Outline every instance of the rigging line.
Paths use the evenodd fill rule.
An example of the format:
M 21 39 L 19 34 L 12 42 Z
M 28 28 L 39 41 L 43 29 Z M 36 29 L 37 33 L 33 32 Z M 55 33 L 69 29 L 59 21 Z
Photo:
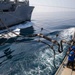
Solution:
M 75 20 L 75 18 L 73 18 L 69 19 L 60 21 L 59 22 L 70 21 L 71 20 Z M 57 23 L 57 22 L 53 22 L 56 23 Z
M 2 23 L 10 33 L 11 30 L 2 22 L 1 18 L 0 20 Z M 12 33 L 18 36 L 20 36 L 24 37 L 24 36 L 16 34 L 16 33 L 12 31 Z M 23 20 L 21 18 L 15 17 L 20 20 Z M 10 14 L 8 15 L 10 15 L 14 17 L 16 16 L 14 16 Z
M 7 32 L 7 36 L 10 37 L 10 36 Z M 5 37 L 7 37 L 3 34 L 0 34 Z
M 43 5 L 38 5 L 40 4 L 36 5 L 38 4 L 32 4 L 37 6 L 41 6 L 44 7 L 42 6 L 47 7 L 51 7 L 60 8 L 71 9 L 75 9 L 75 8 L 71 7 L 67 7 L 61 6 L 55 6 Z
M 48 32 L 52 32 L 48 30 L 49 29 L 44 28 L 42 29 Z M 33 26 L 35 26 L 41 29 L 41 27 L 36 25 Z
M 10 35 L 8 33 L 7 35 L 10 37 Z M 1 24 L 1 27 L 3 30 L 2 26 Z M 4 35 L 3 35 L 4 37 L 6 36 Z M 3 24 L 2 21 L 1 23 Z M 1 22 L 1 18 L 0 20 Z
M 8 13 L 5 13 L 15 18 L 17 18 L 17 19 L 22 21 L 22 19 L 16 16 L 14 16 Z M 49 32 L 51 32 L 47 30 L 47 29 L 43 29 L 45 30 Z M 37 27 L 39 27 L 38 25 Z
M 8 13 L 5 13 L 21 21 L 23 20 L 23 19 L 13 15 Z M 18 36 L 22 36 L 21 35 L 17 35 L 15 32 L 11 32 Z M 7 27 L 6 26 L 6 28 L 7 28 Z
M 1 19 L 0 18 L 1 23 L 5 26 L 8 31 L 11 32 L 11 31 L 8 27 L 8 26 L 5 25 Z M 12 31 L 13 35 L 14 34 L 18 36 L 21 36 L 19 35 Z
M 53 46 L 50 46 L 49 44 L 43 41 L 39 40 L 32 41 L 32 42 L 39 42 L 39 43 L 42 43 L 46 45 L 53 50 L 53 53 L 54 53 L 53 65 L 54 64 L 54 66 L 56 68 L 56 65 L 55 65 L 55 50 L 53 49 Z M 28 41 L 29 42 L 29 41 Z M 30 41 L 31 42 L 31 41 Z M 26 42 L 25 43 L 26 43 Z M 32 49 L 32 48 L 31 48 Z
M 53 46 L 51 46 L 47 43 L 43 41 L 39 40 L 37 41 L 47 45 L 48 46 L 52 49 L 54 54 L 54 58 L 53 63 L 55 68 L 56 68 L 55 61 L 55 49 L 54 51 Z
M 58 41 L 52 39 L 42 34 L 33 34 L 28 37 L 36 37 L 37 36 L 45 39 L 58 46 L 58 51 L 59 53 L 63 52 L 63 48 L 62 50 L 61 47 Z M 61 50 L 60 51 L 60 49 L 61 49 Z
M 12 15 L 7 13 L 7 14 L 12 16 L 13 17 L 18 18 L 16 19 L 22 20 L 22 19 Z M 47 30 L 47 29 L 43 29 L 45 30 L 49 32 L 51 32 Z M 37 26 L 37 27 L 41 28 L 38 26 Z M 23 37 L 24 37 L 24 36 L 23 35 Z
M 54 42 L 57 43 L 57 42 L 50 39 L 46 37 L 45 39 L 46 39 L 53 42 L 54 44 Z M 8 30 L 9 31 L 10 31 L 8 27 L 1 21 L 3 24 Z M 37 35 L 41 37 L 42 36 L 43 38 L 43 35 L 41 34 L 39 34 Z M 15 32 L 14 33 L 15 35 Z M 24 37 L 24 36 L 23 35 L 23 37 Z M 45 36 L 44 35 L 44 37 L 45 37 Z
M 22 19 L 16 16 L 14 16 L 8 13 L 5 13 L 15 18 L 17 18 L 17 19 L 22 21 Z M 47 29 L 43 29 L 45 30 L 49 32 L 51 32 Z M 37 27 L 41 28 L 38 26 L 37 26 Z M 7 28 L 7 27 L 6 26 L 6 28 Z
M 7 14 L 12 16 L 13 17 L 18 18 L 16 19 L 23 20 L 21 18 L 14 16 L 8 13 Z M 49 32 L 51 32 L 47 29 L 43 29 L 45 30 Z M 38 25 L 37 27 L 39 27 Z
M 9 40 L 11 39 L 9 38 L 2 43 L 0 45 L 3 45 Z M 14 39 L 14 44 L 16 42 L 18 37 L 15 39 L 16 38 L 12 38 Z M 21 37 L 25 38 L 24 36 Z M 19 36 L 20 38 L 21 36 L 22 35 Z
M 69 19 L 67 20 L 60 21 L 56 22 L 52 22 L 55 23 L 62 22 L 71 20 L 75 20 L 75 19 Z M 42 28 L 45 30 L 49 32 L 52 32 L 50 31 L 46 28 Z M 34 24 L 34 26 L 35 26 L 39 28 L 41 28 L 41 27 Z M 51 25 L 46 25 L 49 26 Z
M 0 20 L 2 23 L 6 28 L 10 33 L 11 31 L 6 25 L 5 25 L 1 19 Z M 16 33 L 12 31 L 13 35 L 14 34 L 20 37 L 20 36 L 24 38 L 26 38 L 24 36 L 16 34 Z M 9 40 L 8 38 L 6 41 L 2 43 L 2 45 L 6 43 L 5 42 Z M 16 39 L 15 40 L 16 42 Z
M 5 13 L 13 17 L 18 19 L 18 20 L 22 21 L 23 19 L 12 15 L 8 13 Z M 2 22 L 1 18 L 0 20 L 2 23 L 6 28 L 6 30 L 7 28 L 10 33 L 11 30 Z M 11 33 L 13 33 L 18 36 L 20 36 L 14 32 Z
M 1 19 L 2 24 L 8 29 L 9 33 L 10 31 L 10 30 L 2 21 Z M 18 35 L 14 32 L 11 32 L 15 34 L 18 36 L 22 36 L 24 39 L 25 37 L 21 35 Z M 7 39 L 6 41 L 1 44 L 3 44 L 10 39 Z
M 11 31 L 3 22 L 0 18 L 1 23 L 6 27 L 6 29 L 10 32 Z M 14 32 L 11 32 L 14 34 L 18 36 L 22 36 L 20 35 L 19 35 Z M 6 41 L 1 44 L 1 45 L 5 44 L 5 42 L 9 40 L 8 38 Z

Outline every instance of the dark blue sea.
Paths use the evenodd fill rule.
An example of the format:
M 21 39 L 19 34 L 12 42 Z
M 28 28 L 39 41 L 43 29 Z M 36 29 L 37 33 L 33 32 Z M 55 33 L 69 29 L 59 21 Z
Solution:
M 74 12 L 68 11 L 70 12 L 39 12 L 41 13 L 37 12 L 33 12 L 31 20 L 31 22 L 29 22 L 26 24 L 21 24 L 18 26 L 13 27 L 14 30 L 13 31 L 18 34 L 20 34 L 20 36 L 16 36 L 13 32 L 12 34 L 10 33 L 6 34 L 6 32 L 5 31 L 5 36 L 8 38 L 9 38 L 10 35 L 11 37 L 10 39 L 3 38 L 2 40 L 0 37 L 0 44 L 1 42 L 0 48 L 0 75 L 54 75 L 61 63 L 65 56 L 68 49 L 69 45 L 65 44 L 63 44 L 63 52 L 61 53 L 58 52 L 58 48 L 57 45 L 55 45 L 51 42 L 43 38 L 37 37 L 30 37 L 28 36 L 34 34 L 38 34 L 40 33 L 54 40 L 57 40 L 59 42 L 63 39 L 67 41 L 71 40 L 75 30 L 75 12 Z M 12 57 L 8 58 L 6 57 L 8 56 L 1 57 L 2 56 L 4 55 L 4 51 L 9 48 L 11 52 L 12 51 L 10 55 Z M 47 45 L 43 43 L 37 41 L 40 40 L 46 42 L 50 45 L 53 46 L 53 47 L 55 51 L 55 61 L 54 58 L 54 53 L 52 49 Z M 25 28 L 24 29 L 25 25 L 31 25 L 33 26 L 26 29 Z M 55 35 L 59 34 L 58 35 L 58 36 Z M 55 66 L 54 64 L 55 62 Z

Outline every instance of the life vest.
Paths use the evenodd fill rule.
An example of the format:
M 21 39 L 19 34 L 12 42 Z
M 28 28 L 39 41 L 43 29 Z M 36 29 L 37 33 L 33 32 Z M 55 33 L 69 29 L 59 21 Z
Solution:
M 68 60 L 70 61 L 74 61 L 75 55 L 74 51 L 72 51 L 69 53 Z

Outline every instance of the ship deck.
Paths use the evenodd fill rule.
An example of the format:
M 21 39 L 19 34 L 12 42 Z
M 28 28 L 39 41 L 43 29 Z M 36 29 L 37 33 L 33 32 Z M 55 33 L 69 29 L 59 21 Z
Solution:
M 68 56 L 66 56 L 63 61 L 62 63 L 55 74 L 56 75 L 75 75 L 75 70 L 73 70 L 72 71 L 71 65 L 68 69 L 66 65 L 67 64 L 67 60 Z M 73 68 L 75 69 L 75 67 Z
M 66 69 L 65 67 L 60 75 L 75 75 L 75 71 L 72 71 L 72 69 L 66 67 Z

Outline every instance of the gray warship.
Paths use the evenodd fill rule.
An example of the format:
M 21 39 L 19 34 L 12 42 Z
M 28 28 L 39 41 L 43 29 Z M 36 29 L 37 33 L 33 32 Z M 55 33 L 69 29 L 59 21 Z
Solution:
M 24 22 L 31 21 L 31 16 L 34 6 L 29 6 L 29 0 L 21 0 L 23 1 L 19 0 L 0 0 L 0 30 L 6 29 L 7 26 L 8 28 L 13 26 Z M 6 25 L 6 26 L 5 27 L 5 25 Z

